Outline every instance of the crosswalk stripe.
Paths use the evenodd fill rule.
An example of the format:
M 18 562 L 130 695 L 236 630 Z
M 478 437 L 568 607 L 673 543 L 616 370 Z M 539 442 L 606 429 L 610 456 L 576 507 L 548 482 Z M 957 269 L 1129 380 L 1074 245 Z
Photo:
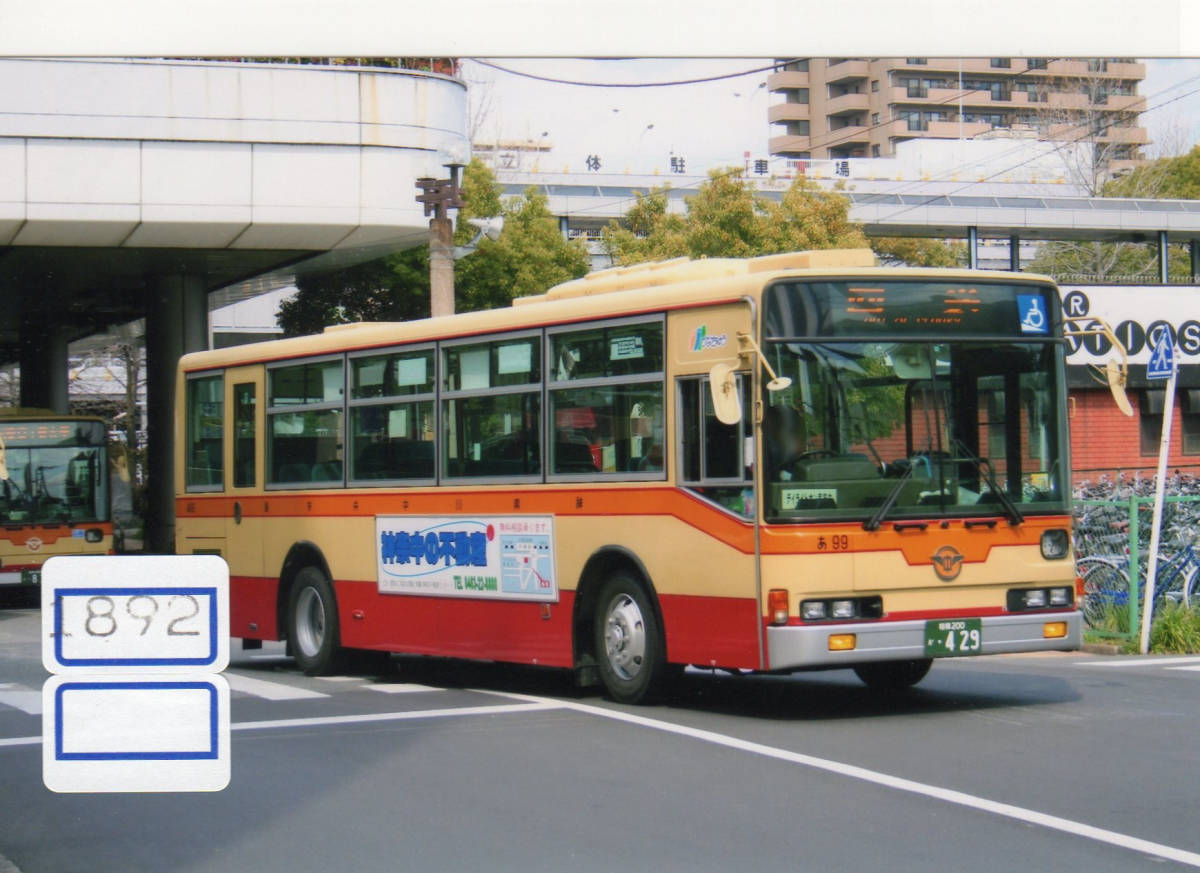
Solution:
M 269 700 L 284 700 L 326 698 L 328 694 L 304 688 L 249 677 L 233 672 L 227 672 L 224 674 L 232 690 Z
M 1165 668 L 1169 670 L 1188 671 L 1200 671 L 1200 664 L 1192 664 L 1194 665 L 1176 666 L 1172 666 Z
M 446 689 L 412 683 L 380 683 L 365 686 L 368 690 L 389 694 L 398 694 L 424 692 L 440 692 Z
M 5 683 L 4 690 L 0 690 L 0 705 L 12 707 L 31 715 L 40 715 L 42 711 L 42 693 L 14 683 Z

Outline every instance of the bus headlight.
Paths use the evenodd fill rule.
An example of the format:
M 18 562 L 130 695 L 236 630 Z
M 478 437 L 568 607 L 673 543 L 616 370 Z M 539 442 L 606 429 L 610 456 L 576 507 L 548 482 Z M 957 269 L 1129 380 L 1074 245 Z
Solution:
M 803 620 L 810 621 L 823 620 L 826 616 L 825 601 L 805 601 L 802 605 L 801 613 Z
M 1069 551 L 1069 535 L 1065 529 L 1053 529 L 1042 532 L 1041 541 L 1041 555 L 1048 560 L 1055 560 L 1065 558 Z

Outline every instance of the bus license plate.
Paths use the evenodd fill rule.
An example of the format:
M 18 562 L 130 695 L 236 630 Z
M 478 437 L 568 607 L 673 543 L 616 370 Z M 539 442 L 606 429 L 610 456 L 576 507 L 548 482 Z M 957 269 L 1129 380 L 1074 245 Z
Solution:
M 21 571 L 21 585 L 40 585 L 41 581 L 41 569 L 36 569 L 32 570 L 26 569 Z
M 945 657 L 977 655 L 981 653 L 982 643 L 982 634 L 981 619 L 977 618 L 926 621 L 925 630 L 925 656 L 930 657 Z

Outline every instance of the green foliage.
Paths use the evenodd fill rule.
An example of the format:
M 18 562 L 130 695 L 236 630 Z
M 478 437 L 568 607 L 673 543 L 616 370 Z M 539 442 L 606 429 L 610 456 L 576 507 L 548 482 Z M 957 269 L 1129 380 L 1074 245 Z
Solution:
M 281 304 L 276 318 L 286 337 L 320 333 L 326 326 L 359 321 L 396 321 L 427 317 L 429 313 L 429 285 L 428 250 L 426 246 L 344 269 L 300 276 L 297 280 L 298 293 Z
M 503 216 L 504 226 L 499 240 L 482 239 L 474 251 L 455 263 L 455 292 L 457 312 L 507 306 L 514 297 L 540 294 L 553 285 L 584 275 L 589 267 L 589 256 L 582 242 L 565 240 L 543 194 L 531 187 L 524 195 L 502 203 L 494 175 L 483 163 L 474 160 L 463 174 L 464 206 L 459 211 L 454 242 L 463 246 L 473 239 L 477 230 L 467 223 L 469 219 Z M 350 268 L 298 277 L 299 293 L 281 305 L 277 320 L 287 336 L 317 333 L 328 325 L 361 321 L 392 321 L 429 317 L 429 257 L 427 245 Z
M 625 216 L 624 227 L 613 221 L 602 233 L 606 248 L 619 265 L 679 257 L 748 257 L 797 250 L 865 247 L 867 243 L 860 227 L 849 219 L 849 202 L 844 196 L 823 189 L 808 179 L 798 178 L 778 202 L 759 195 L 738 169 L 714 170 L 693 196 L 685 197 L 686 213 L 668 213 L 668 188 L 655 189 L 646 195 L 638 194 L 636 203 Z
M 589 267 L 589 256 L 582 241 L 568 241 L 562 236 L 557 219 L 549 210 L 547 197 L 531 186 L 521 198 L 510 198 L 503 206 L 504 228 L 499 240 L 481 239 L 476 251 L 458 262 L 456 269 L 456 306 L 461 312 L 507 305 L 516 297 L 540 294 L 552 286 L 584 275 Z
M 668 212 L 670 187 L 656 188 L 646 194 L 638 192 L 636 203 L 627 212 L 622 223 L 612 222 L 603 232 L 604 244 L 616 263 L 623 265 L 679 257 L 748 257 L 803 250 L 873 247 L 883 263 L 919 266 L 958 266 L 965 262 L 965 246 L 949 246 L 935 239 L 885 238 L 868 241 L 860 225 L 849 218 L 849 201 L 836 190 L 827 190 L 812 180 L 800 176 L 777 201 L 761 195 L 737 168 L 712 171 L 694 195 L 685 198 L 686 213 Z
M 889 265 L 923 266 L 930 267 L 962 267 L 967 265 L 967 253 L 965 244 L 959 242 L 947 244 L 939 240 L 914 237 L 880 237 L 871 239 L 871 246 L 882 264 Z
M 1175 603 L 1167 603 L 1155 614 L 1150 633 L 1150 650 L 1155 653 L 1170 654 L 1187 654 L 1200 652 L 1200 610 Z

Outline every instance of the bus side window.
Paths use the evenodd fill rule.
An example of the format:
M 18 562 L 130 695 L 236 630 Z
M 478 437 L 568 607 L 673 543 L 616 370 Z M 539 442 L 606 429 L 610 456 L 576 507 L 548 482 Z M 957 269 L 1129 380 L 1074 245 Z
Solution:
M 185 476 L 186 487 L 190 489 L 219 490 L 223 483 L 223 465 L 222 461 L 224 420 L 223 397 L 224 386 L 222 374 L 189 379 L 187 383 L 187 417 L 186 421 L 187 461 Z
M 719 421 L 712 406 L 707 377 L 697 377 L 678 380 L 681 456 L 681 477 L 684 485 L 725 508 L 744 517 L 752 517 L 754 510 L 751 429 L 751 414 L 748 393 L 749 385 L 745 375 L 738 374 L 738 388 L 743 406 L 743 414 L 738 422 L 728 425 Z

